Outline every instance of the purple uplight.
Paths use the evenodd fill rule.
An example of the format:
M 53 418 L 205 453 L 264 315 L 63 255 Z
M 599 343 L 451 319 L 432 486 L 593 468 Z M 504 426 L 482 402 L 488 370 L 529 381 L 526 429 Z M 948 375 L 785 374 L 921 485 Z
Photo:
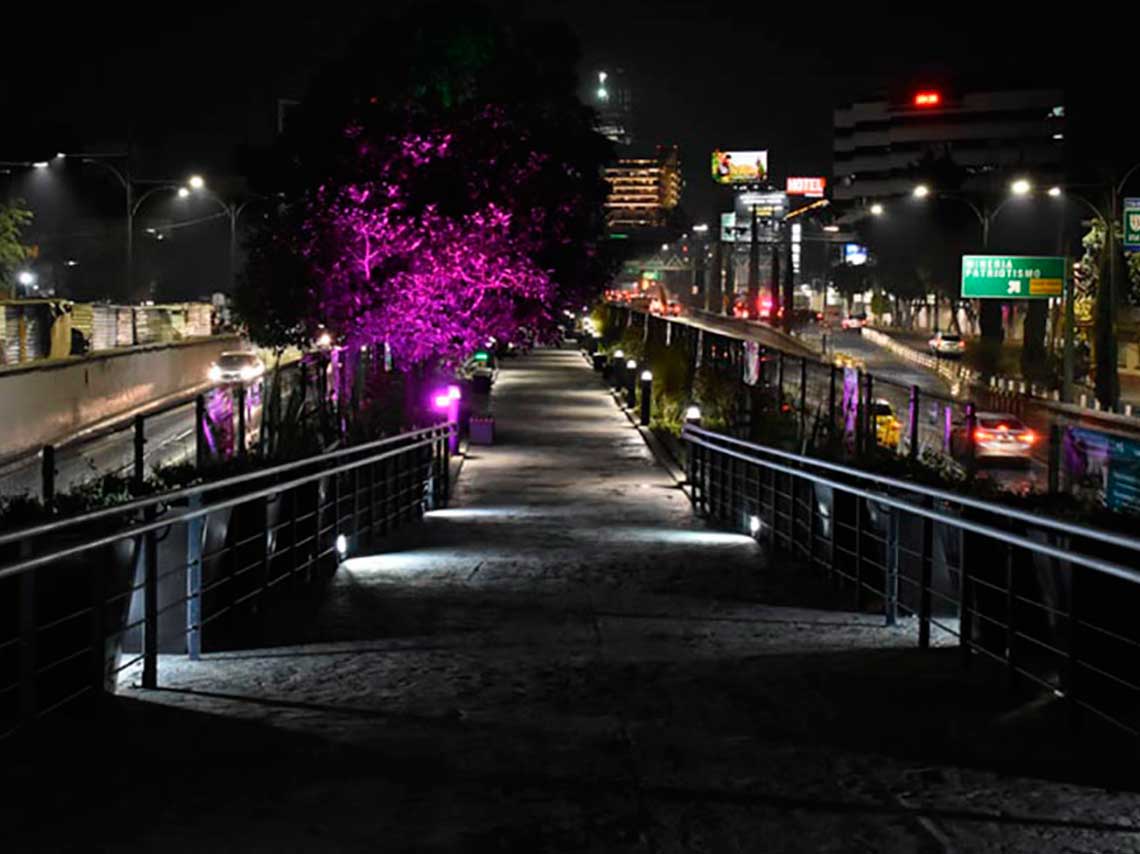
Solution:
M 461 391 L 459 386 L 454 384 L 447 387 L 447 394 L 450 399 L 455 400 L 459 400 L 461 397 Z
M 437 409 L 444 410 L 450 409 L 452 402 L 452 398 L 447 394 L 437 394 L 434 398 L 434 404 Z

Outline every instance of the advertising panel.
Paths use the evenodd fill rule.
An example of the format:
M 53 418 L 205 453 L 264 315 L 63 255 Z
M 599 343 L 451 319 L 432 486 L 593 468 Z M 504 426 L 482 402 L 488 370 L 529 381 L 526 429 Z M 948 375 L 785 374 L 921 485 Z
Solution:
M 736 216 L 734 212 L 720 213 L 721 242 L 735 242 L 735 232 Z
M 962 259 L 961 286 L 961 296 L 966 298 L 1029 299 L 1046 299 L 1063 296 L 1067 264 L 1065 257 L 1051 256 L 1020 256 L 964 255 Z
M 868 255 L 867 248 L 863 245 L 852 243 L 846 243 L 844 246 L 844 263 L 853 266 L 860 266 L 866 264 L 868 259 Z
M 782 216 L 786 211 L 788 206 L 786 193 L 779 191 L 760 192 L 756 191 L 737 192 L 735 200 L 735 210 L 738 220 L 742 225 L 750 221 L 752 210 L 755 209 L 757 216 L 762 219 Z
M 797 195 L 809 198 L 822 198 L 825 192 L 826 184 L 826 177 L 787 177 L 786 182 L 786 195 Z
M 711 161 L 711 174 L 716 182 L 722 184 L 741 184 L 761 182 L 767 178 L 768 170 L 768 152 L 764 150 L 736 150 L 730 151 L 717 149 L 713 151 Z

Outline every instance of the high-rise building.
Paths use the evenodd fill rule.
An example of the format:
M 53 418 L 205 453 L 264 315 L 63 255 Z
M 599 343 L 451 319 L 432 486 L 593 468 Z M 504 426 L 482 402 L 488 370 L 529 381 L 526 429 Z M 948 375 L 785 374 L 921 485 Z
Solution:
M 598 131 L 612 141 L 620 145 L 628 146 L 633 144 L 633 116 L 632 95 L 626 71 L 620 67 L 609 71 L 598 71 L 595 79 L 596 85 L 590 100 L 598 114 Z
M 679 154 L 677 146 L 658 146 L 655 156 L 622 157 L 613 165 L 606 168 L 604 175 L 611 188 L 605 204 L 607 228 L 612 232 L 640 229 L 663 228 L 667 226 L 669 214 L 679 205 L 682 187 Z
M 963 191 L 992 191 L 995 179 L 1023 169 L 1041 184 L 1063 178 L 1065 109 L 1062 93 L 1052 89 L 975 91 L 930 88 L 849 103 L 834 112 L 834 167 L 833 198 L 842 200 L 903 195 L 913 190 L 915 167 L 926 159 L 948 159 L 964 171 Z

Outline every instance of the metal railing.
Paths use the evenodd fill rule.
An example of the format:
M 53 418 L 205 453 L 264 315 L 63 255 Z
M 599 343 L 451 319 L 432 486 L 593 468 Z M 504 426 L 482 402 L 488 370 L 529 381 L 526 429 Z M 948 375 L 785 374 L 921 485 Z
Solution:
M 281 595 L 286 586 L 316 582 L 335 571 L 341 557 L 402 525 L 420 519 L 424 510 L 446 505 L 450 494 L 449 445 L 457 425 L 447 423 L 237 476 L 0 534 L 0 740 L 54 711 L 87 708 L 114 687 L 123 671 L 141 666 L 141 686 L 157 687 L 159 653 L 184 654 L 195 660 L 206 649 L 236 645 L 261 628 L 270 609 L 309 597 Z
M 759 536 L 849 587 L 854 608 L 881 608 L 887 626 L 906 616 L 917 621 L 919 647 L 931 647 L 933 630 L 959 645 L 964 665 L 980 655 L 1001 664 L 1011 685 L 1035 686 L 1065 701 L 1072 724 L 1080 723 L 1086 712 L 1134 735 L 1140 734 L 1140 603 L 1140 539 L 1080 525 L 755 444 L 687 424 L 681 438 L 688 445 L 687 484 L 695 510 L 714 522 Z

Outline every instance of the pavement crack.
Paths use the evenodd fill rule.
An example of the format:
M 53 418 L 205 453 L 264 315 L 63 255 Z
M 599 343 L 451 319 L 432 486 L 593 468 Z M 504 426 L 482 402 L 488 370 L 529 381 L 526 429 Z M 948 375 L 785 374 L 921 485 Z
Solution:
M 468 582 L 472 580 L 479 571 L 483 565 L 485 561 L 479 561 L 472 570 L 467 577 Z

